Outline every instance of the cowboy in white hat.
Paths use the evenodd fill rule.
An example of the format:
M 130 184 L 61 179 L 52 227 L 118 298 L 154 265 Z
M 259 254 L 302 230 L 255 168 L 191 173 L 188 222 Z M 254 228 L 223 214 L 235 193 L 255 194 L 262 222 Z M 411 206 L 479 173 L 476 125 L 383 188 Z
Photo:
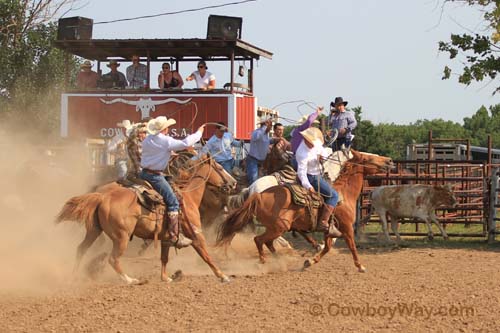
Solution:
M 116 126 L 124 129 L 117 131 L 117 133 L 111 140 L 108 144 L 107 148 L 109 153 L 114 156 L 114 164 L 116 169 L 117 175 L 117 179 L 121 180 L 126 178 L 127 172 L 128 157 L 126 149 L 127 134 L 132 125 L 130 121 L 126 119 L 121 122 L 117 123 Z
M 166 168 L 169 162 L 172 151 L 179 151 L 191 147 L 201 139 L 205 125 L 200 126 L 196 132 L 188 136 L 182 140 L 178 140 L 168 136 L 169 127 L 177 123 L 174 119 L 163 116 L 159 116 L 149 121 L 146 127 L 149 134 L 143 142 L 142 147 L 141 165 L 142 169 L 139 177 L 150 182 L 154 189 L 160 193 L 165 201 L 166 209 L 164 216 L 165 233 L 162 238 L 162 250 L 161 259 L 163 263 L 168 257 L 168 247 L 173 245 L 179 248 L 185 247 L 190 245 L 191 241 L 183 236 L 180 232 L 178 216 L 179 207 L 179 203 L 170 185 L 167 181 L 163 172 Z
M 329 237 L 341 237 L 340 231 L 335 227 L 334 223 L 330 223 L 330 218 L 338 201 L 338 194 L 322 176 L 320 162 L 318 156 L 325 158 L 329 157 L 329 152 L 323 147 L 324 141 L 323 134 L 320 129 L 314 127 L 310 127 L 300 132 L 304 140 L 300 144 L 296 152 L 296 160 L 298 165 L 297 170 L 297 175 L 300 181 L 301 185 L 311 192 L 320 192 L 324 199 L 324 203 L 321 209 L 318 220 L 317 231 L 323 232 Z
M 268 135 L 270 131 L 272 124 L 272 119 L 262 116 L 257 123 L 261 126 L 255 130 L 251 133 L 250 148 L 246 159 L 246 163 L 248 186 L 254 182 L 258 179 L 258 169 L 263 163 L 266 158 L 271 141 Z
M 104 88 L 125 88 L 128 84 L 126 78 L 124 74 L 118 71 L 118 67 L 121 65 L 114 59 L 109 61 L 107 65 L 108 68 L 110 68 L 110 72 L 102 76 L 102 80 L 104 85 Z
M 347 101 L 344 101 L 342 97 L 336 97 L 334 101 L 330 105 L 331 109 L 331 113 L 329 119 L 329 125 L 332 130 L 338 131 L 338 135 L 336 139 L 332 144 L 332 150 L 335 151 L 341 150 L 343 145 L 345 148 L 349 148 L 351 144 L 354 137 L 352 131 L 356 128 L 357 124 L 354 112 L 346 110 L 345 108 L 348 103 Z M 330 132 L 330 137 L 332 134 Z
M 300 125 L 291 132 L 291 138 L 290 143 L 292 152 L 295 154 L 299 146 L 303 142 L 303 137 L 300 132 L 305 130 L 310 127 L 314 124 L 320 121 L 316 120 L 323 110 L 323 107 L 318 107 L 315 112 L 312 113 L 308 116 L 303 116 L 299 121 Z M 292 166 L 297 170 L 297 163 L 295 158 L 292 158 Z
M 85 60 L 80 66 L 80 71 L 77 76 L 76 84 L 78 89 L 93 89 L 97 88 L 97 83 L 99 79 L 99 75 L 94 71 L 91 70 L 92 66 L 91 62 L 89 60 Z

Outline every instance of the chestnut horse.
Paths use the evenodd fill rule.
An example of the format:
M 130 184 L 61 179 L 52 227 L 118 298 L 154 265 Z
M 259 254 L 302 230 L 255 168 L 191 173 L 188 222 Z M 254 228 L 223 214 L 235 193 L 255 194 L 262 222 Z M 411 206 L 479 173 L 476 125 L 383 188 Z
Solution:
M 120 264 L 120 259 L 127 247 L 129 240 L 132 235 L 145 239 L 154 239 L 157 220 L 161 221 L 162 217 L 145 209 L 137 201 L 137 197 L 134 191 L 127 188 L 114 186 L 101 193 L 95 192 L 72 198 L 68 200 L 57 217 L 56 223 L 69 220 L 85 223 L 87 232 L 85 238 L 78 247 L 75 268 L 77 270 L 83 255 L 103 231 L 113 241 L 113 249 L 108 261 L 124 282 L 129 284 L 138 283 L 137 279 L 132 278 L 125 274 Z M 228 277 L 215 265 L 207 251 L 205 238 L 201 232 L 201 224 L 199 208 L 203 195 L 208 184 L 214 187 L 228 191 L 236 186 L 236 181 L 218 164 L 211 157 L 203 157 L 193 163 L 199 167 L 193 173 L 188 183 L 181 187 L 180 191 L 183 199 L 182 216 L 180 223 L 185 236 L 193 240 L 192 246 L 202 258 L 211 268 L 216 276 L 223 282 L 229 281 Z M 168 260 L 168 248 L 166 257 L 162 262 L 161 274 L 162 280 L 171 281 L 167 274 L 166 267 Z M 159 223 L 159 234 L 162 235 L 162 223 Z
M 229 245 L 236 233 L 242 230 L 245 226 L 253 221 L 254 215 L 265 228 L 265 232 L 254 238 L 261 262 L 266 262 L 263 247 L 264 243 L 271 252 L 275 252 L 273 241 L 287 231 L 292 229 L 304 231 L 310 231 L 313 225 L 307 208 L 293 203 L 291 193 L 285 186 L 275 186 L 261 193 L 254 194 L 246 201 L 242 207 L 232 213 L 220 227 L 217 241 L 217 245 Z M 334 214 L 339 224 L 339 228 L 352 254 L 355 265 L 361 273 L 366 269 L 360 263 L 355 243 L 353 226 L 356 215 L 356 203 L 362 188 L 364 176 L 382 171 L 387 171 L 393 167 L 392 159 L 377 155 L 359 152 L 352 150 L 353 158 L 346 161 L 338 177 L 333 184 L 343 201 L 335 208 Z M 318 263 L 323 256 L 331 250 L 333 238 L 325 237 L 325 248 L 311 259 L 306 260 L 303 267 L 308 267 L 314 263 Z

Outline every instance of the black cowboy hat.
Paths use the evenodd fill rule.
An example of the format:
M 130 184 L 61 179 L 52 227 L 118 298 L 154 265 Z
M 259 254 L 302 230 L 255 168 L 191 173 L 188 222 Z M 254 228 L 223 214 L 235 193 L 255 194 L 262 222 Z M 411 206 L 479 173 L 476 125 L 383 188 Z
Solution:
M 330 106 L 335 106 L 335 107 L 341 104 L 343 104 L 345 107 L 348 103 L 348 101 L 344 101 L 342 97 L 336 97 L 334 102 L 331 102 Z

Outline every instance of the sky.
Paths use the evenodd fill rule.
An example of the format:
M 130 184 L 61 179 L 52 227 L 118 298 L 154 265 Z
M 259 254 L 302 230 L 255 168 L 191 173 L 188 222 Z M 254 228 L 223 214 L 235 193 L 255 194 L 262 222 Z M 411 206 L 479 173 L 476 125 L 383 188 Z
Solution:
M 272 60 L 262 59 L 256 64 L 254 72 L 254 89 L 260 106 L 271 107 L 285 102 L 303 100 L 328 108 L 330 102 L 338 95 L 349 101 L 348 107 L 362 106 L 362 118 L 377 123 L 409 124 L 420 119 L 442 119 L 462 123 L 464 117 L 470 117 L 483 105 L 487 107 L 500 102 L 500 96 L 491 96 L 498 82 L 473 83 L 468 87 L 458 83 L 456 79 L 441 80 L 444 66 L 448 64 L 454 69 L 460 69 L 459 64 L 451 62 L 445 53 L 438 52 L 438 41 L 447 41 L 452 33 L 484 32 L 482 14 L 468 6 L 452 3 L 442 7 L 442 0 L 313 0 L 303 1 L 281 0 L 260 0 L 244 4 L 194 12 L 118 23 L 93 25 L 93 38 L 205 38 L 209 14 L 243 17 L 242 39 L 254 45 L 274 53 Z M 203 1 L 199 0 L 144 0 L 140 1 L 118 0 L 82 0 L 80 8 L 68 12 L 64 17 L 81 16 L 92 18 L 95 22 L 168 12 L 226 3 L 234 0 Z M 296 119 L 313 111 L 300 103 L 291 103 L 277 107 L 283 117 Z M 214 73 L 219 87 L 229 80 L 229 63 L 208 63 L 209 71 Z M 195 68 L 195 64 L 186 63 L 179 70 L 181 75 L 186 78 Z M 152 67 L 153 78 L 160 69 L 160 63 Z M 193 88 L 195 83 L 186 81 L 184 88 Z

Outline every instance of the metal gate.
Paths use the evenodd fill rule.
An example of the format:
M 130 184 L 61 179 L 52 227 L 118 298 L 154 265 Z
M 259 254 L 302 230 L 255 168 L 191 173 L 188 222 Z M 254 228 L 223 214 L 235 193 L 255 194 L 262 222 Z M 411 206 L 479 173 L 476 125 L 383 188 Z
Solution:
M 366 177 L 361 195 L 358 204 L 357 222 L 366 219 L 370 208 L 369 194 L 375 187 L 383 185 L 416 184 L 438 185 L 451 184 L 457 200 L 457 207 L 441 207 L 435 212 L 439 220 L 447 230 L 448 235 L 454 237 L 485 237 L 488 232 L 488 219 L 490 202 L 488 168 L 484 161 L 438 161 L 434 160 L 420 161 L 395 161 L 396 168 L 390 172 Z M 406 230 L 400 235 L 413 236 L 426 236 L 427 232 L 422 232 L 422 221 L 405 220 L 405 223 L 414 223 L 414 230 Z M 379 223 L 378 215 L 374 214 L 368 219 L 368 223 Z

